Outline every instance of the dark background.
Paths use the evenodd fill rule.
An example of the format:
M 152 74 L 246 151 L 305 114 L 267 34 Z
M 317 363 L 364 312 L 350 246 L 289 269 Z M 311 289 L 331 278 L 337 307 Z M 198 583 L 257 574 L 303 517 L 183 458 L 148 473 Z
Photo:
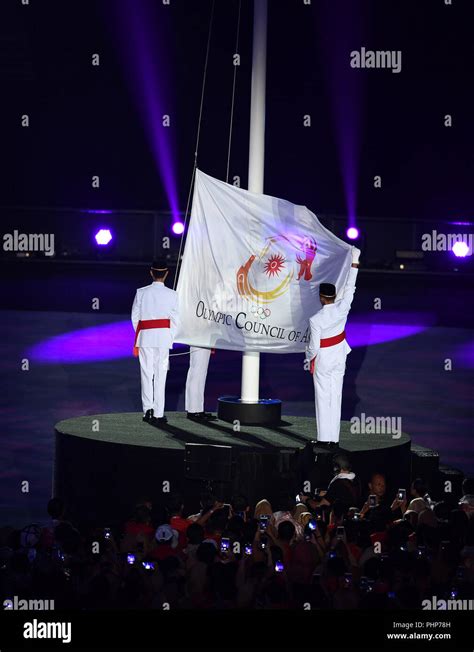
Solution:
M 212 0 L 171 0 L 170 7 L 157 0 L 32 0 L 24 7 L 19 0 L 0 1 L 0 214 L 3 232 L 56 233 L 57 258 L 22 257 L 2 251 L 2 313 L 0 347 L 6 391 L 0 400 L 4 437 L 0 451 L 0 475 L 6 485 L 1 499 L 13 519 L 38 519 L 50 494 L 54 448 L 53 426 L 58 420 L 83 414 L 140 410 L 138 367 L 131 357 L 84 364 L 35 364 L 31 374 L 22 373 L 19 365 L 28 347 L 70 332 L 125 320 L 136 288 L 150 281 L 147 268 L 155 245 L 172 224 L 170 196 L 176 195 L 176 210 L 185 212 L 192 174 Z M 453 0 L 453 7 L 439 0 L 313 0 L 309 7 L 300 0 L 269 0 L 265 192 L 307 206 L 338 236 L 345 237 L 349 206 L 354 207 L 361 233 L 362 265 L 351 319 L 366 319 L 375 326 L 374 298 L 381 297 L 385 316 L 396 315 L 406 325 L 418 310 L 431 326 L 415 336 L 358 348 L 348 357 L 343 419 L 360 411 L 370 414 L 399 414 L 414 442 L 438 450 L 444 461 L 472 474 L 472 359 L 464 354 L 472 340 L 472 258 L 457 260 L 448 252 L 435 253 L 401 271 L 394 262 L 397 249 L 420 250 L 420 234 L 436 229 L 443 233 L 473 232 L 473 0 Z M 218 179 L 226 179 L 238 0 L 215 0 L 197 166 Z M 238 175 L 247 188 L 252 16 L 252 2 L 242 0 L 239 54 L 229 180 Z M 302 377 L 300 356 L 262 355 L 261 395 L 281 397 L 288 415 L 314 416 L 313 390 L 309 376 Z M 208 410 L 222 393 L 239 393 L 241 355 L 222 351 L 212 362 L 207 389 Z M 402 71 L 350 69 L 349 52 L 361 49 L 402 50 Z M 183 410 L 187 357 L 176 357 L 167 385 L 168 409 Z M 92 244 L 93 232 L 107 220 L 116 235 L 113 246 L 99 254 Z M 144 79 L 156 104 L 152 123 L 139 88 Z M 17 491 L 20 480 L 31 477 L 35 488 L 27 499 Z M 160 168 L 159 135 L 170 154 L 168 164 Z M 101 297 L 101 312 L 91 311 L 91 297 Z M 171 128 L 161 128 L 161 113 L 171 115 Z M 139 49 L 146 53 L 146 70 L 136 62 Z M 444 359 L 454 359 L 453 372 L 443 372 Z M 373 175 L 382 175 L 382 189 L 373 189 Z M 91 188 L 91 176 L 100 175 L 101 189 Z M 30 115 L 30 128 L 19 126 L 23 113 Z M 312 128 L 303 128 L 303 115 L 311 114 Z M 109 218 L 86 210 L 114 210 Z M 91 66 L 92 53 L 100 54 L 100 67 Z M 171 253 L 176 261 L 179 238 L 174 238 Z M 444 127 L 444 115 L 452 115 L 453 127 Z M 138 19 L 143 21 L 143 32 L 133 32 Z
M 347 214 L 338 142 L 347 142 L 357 189 L 357 214 L 387 218 L 471 219 L 473 195 L 473 101 L 472 92 L 474 3 L 470 0 L 453 0 L 453 6 L 445 6 L 443 0 L 315 0 L 307 7 L 302 0 L 269 0 L 265 192 L 305 205 L 317 213 Z M 172 0 L 169 7 L 157 0 L 46 0 L 22 6 L 19 0 L 2 0 L 0 11 L 1 156 L 2 173 L 1 206 L 21 205 L 166 210 L 170 208 L 147 128 L 129 74 L 133 67 L 130 32 L 124 24 L 127 8 L 145 15 L 154 35 L 151 44 L 161 103 L 173 121 L 166 133 L 172 157 L 172 172 L 181 211 L 185 209 L 191 176 L 211 4 L 211 0 Z M 198 166 L 213 176 L 225 179 L 238 5 L 237 0 L 216 0 L 198 160 Z M 241 65 L 238 69 L 230 175 L 240 175 L 242 187 L 247 185 L 252 3 L 242 0 L 240 34 Z M 396 75 L 389 70 L 350 70 L 349 52 L 360 47 L 402 51 L 402 72 Z M 101 174 L 101 190 L 89 187 L 92 174 Z M 20 127 L 20 114 L 30 114 L 31 127 Z M 101 67 L 90 66 L 91 53 L 100 53 Z M 383 189 L 373 189 L 373 175 L 382 175 Z M 443 127 L 444 114 L 453 115 L 453 128 Z M 303 114 L 312 115 L 312 128 L 303 128 Z

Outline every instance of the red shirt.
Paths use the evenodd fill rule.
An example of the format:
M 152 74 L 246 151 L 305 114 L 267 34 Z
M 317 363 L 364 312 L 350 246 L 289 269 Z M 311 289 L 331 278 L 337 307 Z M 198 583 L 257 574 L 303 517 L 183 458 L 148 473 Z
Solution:
M 380 532 L 376 532 L 371 534 L 370 537 L 373 545 L 377 542 L 381 544 L 382 550 L 384 550 L 385 552 L 387 540 L 387 533 L 386 531 L 382 531 Z
M 170 544 L 161 544 L 152 550 L 149 555 L 150 558 L 160 561 L 170 556 L 177 556 L 178 552 L 178 548 L 173 549 Z
M 127 521 L 124 528 L 126 534 L 136 535 L 143 534 L 147 536 L 154 535 L 155 529 L 150 525 L 146 523 L 140 523 L 133 521 Z
M 184 548 L 187 542 L 186 539 L 186 534 L 187 528 L 194 522 L 190 520 L 177 515 L 170 518 L 170 526 L 174 529 L 179 533 L 179 547 Z

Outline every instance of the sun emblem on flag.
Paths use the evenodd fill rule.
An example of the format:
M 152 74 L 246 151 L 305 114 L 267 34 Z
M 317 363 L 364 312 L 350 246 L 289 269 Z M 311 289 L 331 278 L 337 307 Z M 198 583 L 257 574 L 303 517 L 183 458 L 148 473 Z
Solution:
M 281 254 L 277 254 L 269 257 L 267 261 L 264 266 L 264 270 L 266 274 L 270 277 L 278 275 L 283 268 L 285 263 L 285 258 Z
M 312 266 L 318 249 L 317 244 L 312 236 L 296 234 L 279 233 L 267 238 L 262 249 L 251 254 L 245 263 L 240 266 L 236 272 L 237 290 L 240 296 L 258 304 L 267 304 L 284 295 L 288 290 L 293 279 L 297 272 L 297 281 L 302 284 L 307 283 L 313 279 Z M 261 282 L 263 274 L 267 276 L 258 288 L 253 285 L 260 275 Z M 276 277 L 276 284 L 273 288 L 269 281 Z

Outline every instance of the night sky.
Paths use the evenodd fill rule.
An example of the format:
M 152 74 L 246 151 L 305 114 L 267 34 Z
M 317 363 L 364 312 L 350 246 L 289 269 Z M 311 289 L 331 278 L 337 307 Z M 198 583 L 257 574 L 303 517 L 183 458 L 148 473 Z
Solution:
M 473 38 L 474 1 L 452 0 L 451 7 L 442 0 L 315 0 L 307 7 L 302 0 L 269 0 L 266 156 L 265 192 L 305 205 L 318 214 L 347 214 L 347 188 L 351 186 L 357 215 L 388 217 L 472 218 L 473 192 Z M 185 210 L 190 183 L 212 0 L 171 0 L 169 7 L 158 0 L 32 0 L 24 7 L 19 0 L 1 0 L 0 47 L 2 192 L 1 206 L 25 205 L 168 210 L 174 192 L 180 209 Z M 225 180 L 239 0 L 216 0 L 214 15 L 197 167 L 218 178 Z M 251 54 L 252 2 L 242 0 L 237 78 L 230 176 L 240 175 L 242 187 L 247 187 Z M 402 51 L 401 73 L 378 69 L 363 70 L 350 67 L 350 51 L 359 48 Z M 159 162 L 158 133 L 169 151 L 166 180 Z M 137 47 L 147 54 L 148 70 L 138 70 Z M 160 110 L 170 115 L 171 127 L 162 127 Z M 91 189 L 91 176 L 100 174 L 101 189 Z M 373 188 L 373 176 L 382 176 L 382 189 Z M 31 126 L 21 127 L 20 116 L 28 113 Z M 444 127 L 444 114 L 452 115 L 453 127 Z M 90 65 L 93 53 L 100 54 L 100 66 Z M 303 127 L 303 115 L 311 115 L 311 127 Z M 144 97 L 154 100 L 147 106 Z

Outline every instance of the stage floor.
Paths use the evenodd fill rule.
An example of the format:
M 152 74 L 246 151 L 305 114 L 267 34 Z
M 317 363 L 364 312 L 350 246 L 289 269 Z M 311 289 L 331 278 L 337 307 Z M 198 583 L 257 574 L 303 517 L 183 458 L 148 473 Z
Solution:
M 281 425 L 273 427 L 244 426 L 236 433 L 232 424 L 219 420 L 205 424 L 189 420 L 184 412 L 167 412 L 168 423 L 158 428 L 143 422 L 141 413 L 126 413 L 98 414 L 64 420 L 55 425 L 56 438 L 54 484 L 55 494 L 64 499 L 71 517 L 75 522 L 97 526 L 106 522 L 118 525 L 124 514 L 129 513 L 139 496 L 148 496 L 154 504 L 162 504 L 164 483 L 182 495 L 185 503 L 199 509 L 198 497 L 208 480 L 223 501 L 228 502 L 233 495 L 244 493 L 253 505 L 263 498 L 277 499 L 282 491 L 294 496 L 308 480 L 313 487 L 326 486 L 333 476 L 333 453 L 316 444 L 305 446 L 317 436 L 315 418 L 284 416 Z M 349 453 L 353 467 L 362 487 L 366 486 L 373 471 L 386 468 L 387 485 L 391 486 L 401 481 L 401 486 L 407 486 L 410 474 L 410 437 L 403 433 L 396 437 L 389 434 L 358 434 L 351 432 L 351 422 L 344 421 L 341 425 L 340 448 Z
M 302 449 L 308 441 L 315 440 L 317 435 L 315 419 L 309 417 L 283 416 L 281 425 L 277 427 L 242 426 L 240 432 L 234 432 L 232 424 L 219 420 L 205 424 L 198 423 L 187 418 L 184 412 L 167 412 L 168 424 L 158 428 L 143 422 L 141 413 L 123 413 L 90 415 L 63 420 L 56 424 L 55 428 L 58 433 L 92 440 L 111 443 L 156 448 L 184 450 L 186 443 L 198 443 L 212 445 L 222 445 L 260 450 L 265 449 Z M 411 438 L 403 432 L 397 440 L 389 434 L 355 434 L 350 431 L 351 422 L 341 421 L 340 447 L 349 452 L 358 452 L 385 449 L 408 443 Z M 98 423 L 99 432 L 93 431 L 93 423 Z
M 130 355 L 129 338 L 122 338 L 127 317 L 120 314 L 95 313 L 2 311 L 0 347 L 5 390 L 0 397 L 3 432 L 0 454 L 2 493 L 0 497 L 0 522 L 19 526 L 47 519 L 46 504 L 51 495 L 54 452 L 54 424 L 73 416 L 107 413 L 137 413 L 140 409 L 140 386 L 138 362 Z M 409 433 L 414 443 L 438 450 L 442 462 L 472 474 L 474 467 L 474 449 L 472 445 L 472 360 L 472 329 L 437 325 L 412 335 L 367 346 L 355 346 L 348 357 L 343 396 L 343 421 L 362 414 L 402 417 L 402 430 Z M 302 356 L 298 354 L 261 356 L 261 396 L 282 398 L 284 414 L 307 418 L 311 429 L 315 426 L 313 389 L 310 376 L 302 371 Z M 241 354 L 220 350 L 211 360 L 206 389 L 206 409 L 215 410 L 217 398 L 223 394 L 240 394 Z M 189 360 L 187 354 L 173 357 L 168 375 L 166 397 L 168 414 L 184 410 L 184 389 Z M 411 328 L 412 317 L 401 312 L 398 316 L 401 324 Z M 31 488 L 28 494 L 22 493 L 18 487 L 27 479 Z M 444 371 L 444 358 L 453 359 L 453 371 Z M 377 335 L 379 327 L 367 324 L 367 335 Z M 298 446 L 298 438 L 285 436 L 288 446 Z M 19 361 L 29 359 L 29 371 L 21 371 Z M 183 442 L 176 436 L 174 441 L 168 436 L 169 445 L 181 446 Z M 304 438 L 314 438 L 313 431 L 296 433 Z M 199 434 L 212 438 L 216 435 L 208 430 Z M 377 438 L 371 437 L 371 443 L 377 446 Z

